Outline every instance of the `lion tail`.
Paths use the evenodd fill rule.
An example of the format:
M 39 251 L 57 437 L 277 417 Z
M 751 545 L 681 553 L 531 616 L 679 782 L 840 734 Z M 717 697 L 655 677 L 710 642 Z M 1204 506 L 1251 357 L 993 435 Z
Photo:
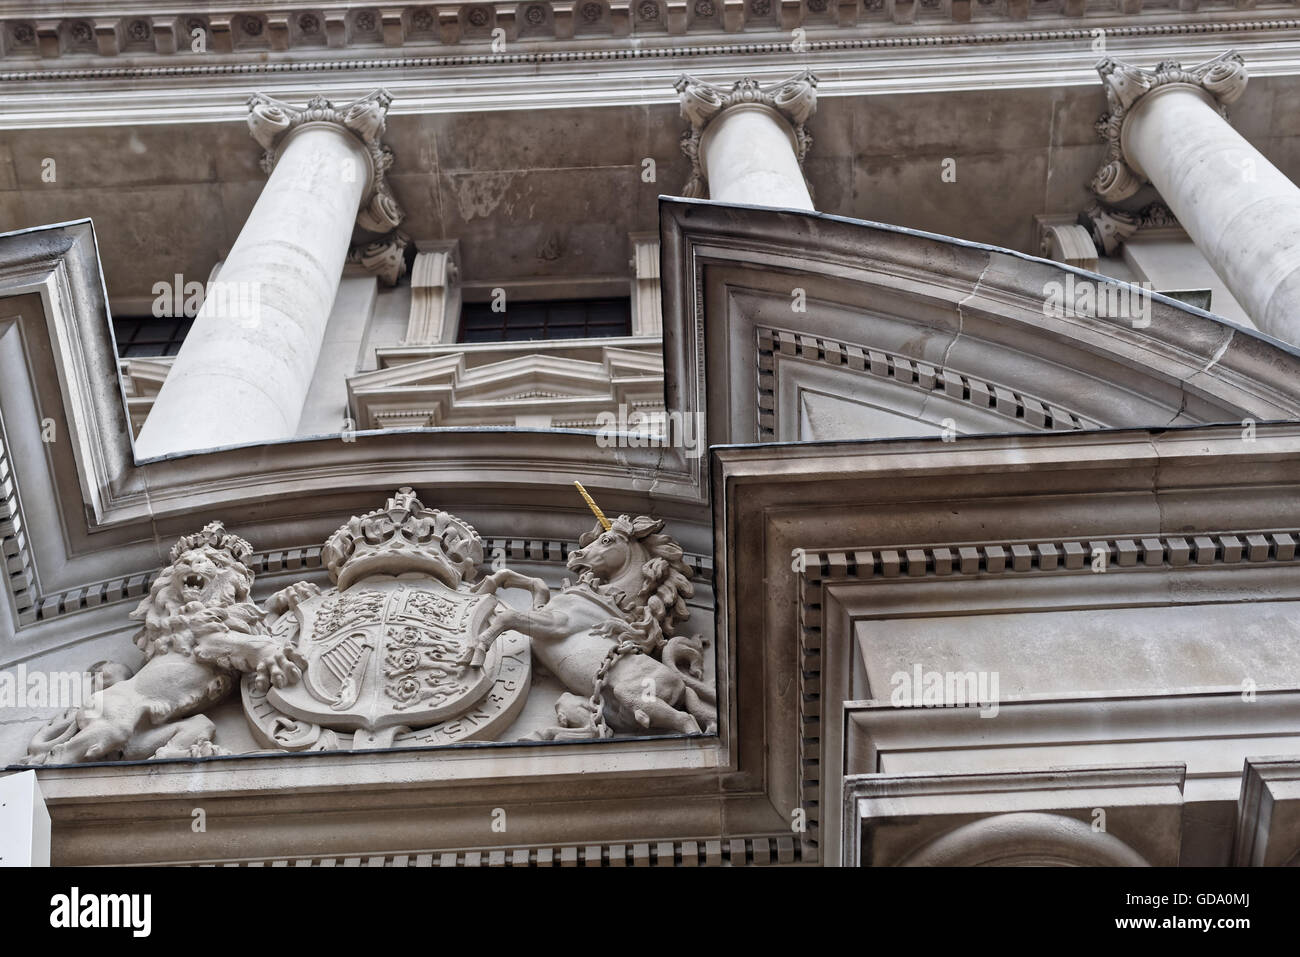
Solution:
M 664 645 L 661 657 L 662 661 L 678 673 L 683 682 L 706 704 L 716 706 L 716 690 L 703 680 L 704 666 L 703 640 L 700 634 L 689 636 L 677 636 L 670 639 Z

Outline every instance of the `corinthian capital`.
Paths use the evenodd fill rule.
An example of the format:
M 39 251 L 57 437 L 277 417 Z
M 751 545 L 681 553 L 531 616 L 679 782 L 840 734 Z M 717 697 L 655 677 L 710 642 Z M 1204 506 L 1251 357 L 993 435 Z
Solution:
M 1107 145 L 1106 158 L 1090 184 L 1093 191 L 1106 202 L 1119 202 L 1133 195 L 1146 181 L 1139 168 L 1125 153 L 1123 143 L 1124 125 L 1138 106 L 1157 91 L 1175 87 L 1191 87 L 1203 92 L 1225 118 L 1226 108 L 1244 93 L 1248 78 L 1246 67 L 1241 55 L 1231 50 L 1191 68 L 1183 68 L 1177 61 L 1163 61 L 1151 71 L 1109 58 L 1102 59 L 1096 66 L 1102 80 L 1110 110 L 1096 122 L 1096 130 Z
M 805 125 L 815 112 L 817 76 L 806 70 L 781 82 L 765 87 L 752 77 L 744 77 L 734 82 L 730 88 L 716 86 L 685 74 L 681 75 L 674 84 L 680 96 L 681 114 L 692 126 L 682 136 L 682 150 L 692 162 L 692 177 L 682 194 L 687 197 L 700 198 L 707 194 L 707 180 L 699 154 L 701 138 L 709 124 L 729 108 L 748 103 L 771 109 L 789 122 L 794 137 L 796 157 L 801 167 L 813 140 Z
M 304 108 L 298 108 L 260 93 L 253 94 L 248 101 L 249 110 L 248 123 L 251 135 L 265 151 L 261 163 L 263 170 L 269 174 L 287 137 L 296 129 L 306 124 L 326 123 L 336 125 L 356 138 L 362 146 L 368 159 L 368 182 L 356 224 L 371 233 L 386 234 L 400 224 L 404 215 L 385 179 L 393 159 L 391 150 L 380 142 L 385 129 L 385 117 L 392 98 L 385 90 L 379 90 L 340 108 L 321 96 L 313 96 Z

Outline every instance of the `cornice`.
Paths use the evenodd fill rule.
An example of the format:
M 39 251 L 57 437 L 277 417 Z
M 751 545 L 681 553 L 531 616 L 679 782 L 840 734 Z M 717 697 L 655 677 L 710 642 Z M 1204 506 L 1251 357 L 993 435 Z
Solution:
M 665 105 L 678 101 L 672 82 L 684 68 L 708 81 L 732 80 L 739 71 L 768 84 L 789 76 L 794 69 L 816 69 L 821 98 L 880 94 L 1012 89 L 1027 86 L 1096 86 L 1094 31 L 1103 30 L 1111 54 L 1195 61 L 1232 45 L 1248 53 L 1253 76 L 1300 76 L 1300 19 L 1240 16 L 1230 20 L 1203 20 L 1167 15 L 1163 21 L 1128 25 L 1112 19 L 1061 22 L 1058 29 L 1001 30 L 901 27 L 889 35 L 811 27 L 802 53 L 792 52 L 789 34 L 774 31 L 741 37 L 698 35 L 680 38 L 562 41 L 494 52 L 486 45 L 413 56 L 368 51 L 323 51 L 319 57 L 288 52 L 252 58 L 237 54 L 140 59 L 83 59 L 64 69 L 64 61 L 0 59 L 0 129 L 236 121 L 254 88 L 293 101 L 321 92 L 339 101 L 359 97 L 382 85 L 395 96 L 390 116 L 440 113 Z M 87 100 L 87 82 L 97 86 L 95 99 Z
M 766 28 L 741 38 L 722 34 L 694 33 L 682 39 L 599 38 L 493 49 L 490 42 L 459 45 L 454 52 L 421 52 L 416 55 L 386 55 L 371 46 L 301 53 L 266 51 L 255 57 L 217 53 L 109 57 L 97 56 L 32 58 L 0 56 L 0 79 L 8 82 L 237 75 L 412 69 L 435 67 L 500 66 L 601 61 L 607 62 L 740 56 L 783 55 L 787 76 L 792 63 L 812 61 L 816 54 L 876 50 L 998 46 L 1012 44 L 1082 44 L 1090 68 L 1097 58 L 1091 47 L 1100 31 L 1110 43 L 1161 37 L 1231 34 L 1289 33 L 1300 30 L 1300 18 L 1268 15 L 1290 13 L 1291 4 L 1279 4 L 1275 11 L 1237 11 L 1233 19 L 1204 19 L 1186 14 L 1150 13 L 1143 18 L 1100 15 L 1095 18 L 1034 21 L 1038 28 L 1002 30 L 934 23 L 927 28 L 859 25 L 849 28 L 811 25 L 799 49 L 793 49 L 789 31 Z M 1002 63 L 1004 71 L 1014 70 L 1016 63 Z M 667 90 L 665 102 L 674 98 Z
M 1041 572 L 1092 572 L 1092 564 L 1099 555 L 1104 555 L 1107 569 L 1172 568 L 1246 564 L 1296 564 L 1300 529 L 1203 533 L 1185 535 L 1141 534 L 1046 541 L 998 541 L 936 545 L 919 544 L 895 547 L 806 551 L 805 588 L 819 588 L 830 581 L 899 578 L 908 579 Z
M 1141 3 L 1119 5 L 1083 0 L 868 0 L 691 0 L 584 0 L 402 4 L 379 7 L 334 4 L 278 3 L 256 10 L 190 2 L 125 7 L 119 3 L 87 2 L 64 4 L 62 9 L 28 1 L 0 3 L 0 56 L 7 60 L 84 61 L 119 56 L 165 60 L 229 54 L 246 57 L 327 51 L 488 46 L 495 54 L 512 45 L 589 44 L 610 40 L 693 36 L 692 45 L 727 35 L 781 34 L 784 46 L 807 44 L 809 30 L 835 34 L 867 31 L 900 33 L 951 28 L 975 37 L 993 25 L 1035 22 L 1069 29 L 1079 23 L 1115 25 L 1157 23 L 1172 18 L 1185 21 L 1212 13 L 1198 11 L 1199 0 L 1185 0 L 1178 11 L 1142 9 Z M 1266 0 L 1262 14 L 1289 9 L 1285 0 Z M 1261 14 L 1241 10 L 1237 16 L 1244 20 Z

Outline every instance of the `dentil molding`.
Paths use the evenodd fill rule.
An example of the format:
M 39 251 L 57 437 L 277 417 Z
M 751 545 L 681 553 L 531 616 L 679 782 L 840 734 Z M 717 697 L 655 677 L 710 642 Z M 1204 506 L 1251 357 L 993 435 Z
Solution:
M 58 12 L 31 0 L 0 4 L 0 56 L 10 60 L 69 61 L 113 57 L 185 59 L 210 54 L 290 53 L 523 43 L 590 42 L 606 38 L 706 35 L 823 30 L 829 32 L 909 30 L 922 23 L 932 28 L 1043 20 L 1069 24 L 1082 20 L 1140 24 L 1168 17 L 1163 10 L 1143 10 L 1140 2 L 1104 9 L 1095 0 L 1091 11 L 1086 0 L 892 0 L 689 0 L 573 0 L 562 2 L 401 4 L 375 7 L 281 3 L 268 10 L 226 9 L 199 2 L 136 5 L 125 9 L 120 3 L 89 0 Z M 1184 19 L 1196 15 L 1200 0 L 1182 0 L 1178 12 Z M 1261 7 L 1285 8 L 1287 3 L 1266 0 Z

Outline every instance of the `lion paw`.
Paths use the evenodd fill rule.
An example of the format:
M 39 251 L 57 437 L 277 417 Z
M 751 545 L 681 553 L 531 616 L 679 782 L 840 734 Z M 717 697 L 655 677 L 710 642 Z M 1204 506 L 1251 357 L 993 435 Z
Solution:
M 190 756 L 195 757 L 203 757 L 224 756 L 232 754 L 230 749 L 217 745 L 210 740 L 205 740 L 193 743 L 189 749 Z
M 204 739 L 185 745 L 174 746 L 170 744 L 164 745 L 157 750 L 152 757 L 156 759 L 197 758 L 229 755 L 233 753 L 228 749 L 215 744 L 210 739 Z
M 276 614 L 281 614 L 295 608 L 300 604 L 320 594 L 320 588 L 315 584 L 308 582 L 298 582 L 274 594 L 267 602 L 268 609 Z

